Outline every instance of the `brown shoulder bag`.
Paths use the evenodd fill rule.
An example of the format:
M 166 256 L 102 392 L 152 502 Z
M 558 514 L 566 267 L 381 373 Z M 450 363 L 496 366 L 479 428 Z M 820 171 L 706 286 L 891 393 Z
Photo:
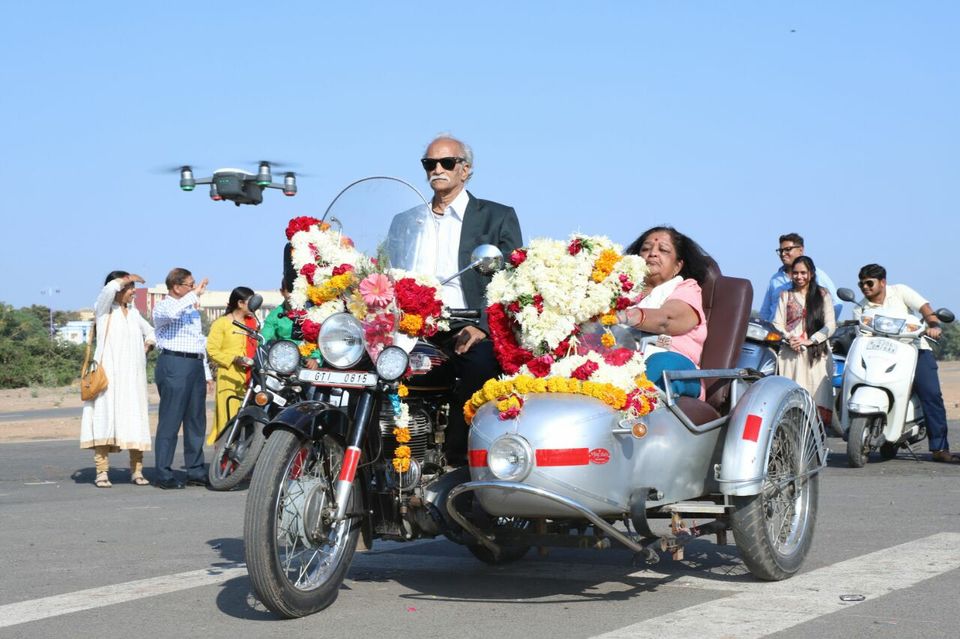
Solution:
M 80 386 L 81 398 L 84 401 L 94 400 L 108 388 L 108 380 L 104 368 L 95 360 L 91 360 L 91 351 L 96 329 L 95 321 L 87 343 L 84 360 L 81 372 L 81 382 Z M 104 336 L 104 351 L 106 347 L 106 338 L 109 332 L 109 326 L 112 319 L 112 310 Z M 103 353 L 101 353 L 101 361 L 103 358 Z

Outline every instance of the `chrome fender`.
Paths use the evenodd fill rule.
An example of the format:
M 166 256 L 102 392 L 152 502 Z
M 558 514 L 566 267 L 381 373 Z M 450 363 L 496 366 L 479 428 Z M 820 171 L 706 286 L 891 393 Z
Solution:
M 303 438 L 314 440 L 326 433 L 336 434 L 345 440 L 349 427 L 349 419 L 343 409 L 321 401 L 304 401 L 288 407 L 275 416 L 263 429 L 265 436 L 269 438 L 272 432 L 280 428 L 291 430 Z
M 792 380 L 777 375 L 763 378 L 754 383 L 731 411 L 729 424 L 725 438 L 721 464 L 716 474 L 722 494 L 736 496 L 753 495 L 759 493 L 765 473 L 773 431 L 781 415 L 791 408 L 801 408 L 807 417 L 805 427 L 812 429 L 821 467 L 825 464 L 827 452 L 813 402 L 808 393 Z
M 890 405 L 889 395 L 885 390 L 871 386 L 865 385 L 856 387 L 847 402 L 847 407 L 849 412 L 860 414 L 885 414 L 889 411 Z

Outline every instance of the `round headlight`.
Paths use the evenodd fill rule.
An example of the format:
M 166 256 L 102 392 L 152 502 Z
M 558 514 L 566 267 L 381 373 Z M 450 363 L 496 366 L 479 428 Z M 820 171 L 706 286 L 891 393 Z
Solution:
M 359 321 L 350 314 L 344 312 L 332 315 L 323 322 L 318 336 L 318 347 L 325 363 L 337 368 L 348 368 L 357 364 L 365 353 L 364 334 L 363 329 Z
M 407 353 L 401 348 L 397 346 L 389 346 L 382 351 L 376 361 L 376 370 L 379 377 L 386 381 L 393 381 L 400 378 L 404 374 L 408 367 L 409 357 Z
M 274 342 L 270 347 L 267 358 L 267 365 L 269 369 L 285 375 L 292 374 L 298 367 L 300 363 L 300 353 L 298 347 L 294 342 L 286 340 Z
M 520 481 L 527 477 L 532 469 L 534 456 L 532 448 L 526 439 L 517 435 L 509 434 L 496 439 L 489 448 L 487 460 L 489 469 L 498 479 L 506 481 Z

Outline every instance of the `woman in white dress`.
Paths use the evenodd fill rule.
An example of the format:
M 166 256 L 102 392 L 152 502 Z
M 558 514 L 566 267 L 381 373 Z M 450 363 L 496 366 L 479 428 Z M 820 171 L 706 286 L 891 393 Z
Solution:
M 94 358 L 103 368 L 108 380 L 107 389 L 95 399 L 84 403 L 81 425 L 80 448 L 94 448 L 97 487 L 110 487 L 108 453 L 129 450 L 131 482 L 139 486 L 149 485 L 142 472 L 143 452 L 152 449 L 147 410 L 146 354 L 155 344 L 154 329 L 132 305 L 136 283 L 145 283 L 142 277 L 122 271 L 114 271 L 107 276 L 106 282 L 95 303 L 96 326 L 96 346 Z
M 833 362 L 828 340 L 835 330 L 835 319 L 832 299 L 828 291 L 817 283 L 814 261 L 807 256 L 800 256 L 791 265 L 792 288 L 786 290 L 781 293 L 773 325 L 785 335 L 778 357 L 778 371 L 780 375 L 792 379 L 808 391 L 813 398 L 824 423 L 829 425 L 832 415 L 832 394 L 831 377 L 833 373 Z

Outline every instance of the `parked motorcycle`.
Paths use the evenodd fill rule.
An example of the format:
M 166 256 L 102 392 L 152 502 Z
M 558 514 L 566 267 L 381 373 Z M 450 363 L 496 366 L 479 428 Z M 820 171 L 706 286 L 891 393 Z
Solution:
M 883 459 L 892 459 L 902 447 L 915 456 L 910 446 L 920 442 L 926 437 L 924 414 L 918 398 L 912 389 L 920 341 L 926 338 L 927 325 L 922 318 L 885 308 L 863 308 L 857 329 L 859 333 L 850 346 L 844 370 L 840 408 L 841 424 L 847 440 L 847 454 L 849 465 L 858 469 L 866 463 L 870 453 L 878 449 Z M 955 314 L 942 307 L 935 312 L 942 323 L 951 323 Z M 841 300 L 856 303 L 853 290 L 842 288 L 837 291 Z
M 283 410 L 263 429 L 268 440 L 253 476 L 246 506 L 244 533 L 246 562 L 256 595 L 266 607 L 282 617 L 299 617 L 324 609 L 336 599 L 356 548 L 370 548 L 376 538 L 400 541 L 441 536 L 466 546 L 479 560 L 496 564 L 520 559 L 533 546 L 625 547 L 651 563 L 659 558 L 654 546 L 682 558 L 684 542 L 712 534 L 722 544 L 731 530 L 746 565 L 759 579 L 782 580 L 799 570 L 811 543 L 817 511 L 818 473 L 827 463 L 823 434 L 811 396 L 790 380 L 775 376 L 761 378 L 733 366 L 744 333 L 750 304 L 749 282 L 718 276 L 708 289 L 731 308 L 715 308 L 703 360 L 723 362 L 722 369 L 665 372 L 666 379 L 704 379 L 711 403 L 666 392 L 660 407 L 641 418 L 629 419 L 598 398 L 562 393 L 529 393 L 520 418 L 505 419 L 492 401 L 475 413 L 469 439 L 469 467 L 449 468 L 442 455 L 443 432 L 450 409 L 450 387 L 418 387 L 414 373 L 423 372 L 443 357 L 430 343 L 389 345 L 372 358 L 366 347 L 380 339 L 347 312 L 325 318 L 318 339 L 325 366 L 317 371 L 298 370 L 293 357 L 279 373 L 345 392 L 342 401 L 305 401 Z M 397 468 L 394 397 L 403 378 L 408 389 L 409 466 Z M 494 255 L 475 253 L 474 267 L 487 272 L 499 263 Z
M 225 426 L 223 431 L 214 443 L 214 453 L 208 468 L 208 477 L 211 489 L 221 491 L 232 490 L 250 475 L 265 443 L 264 426 L 286 406 L 299 401 L 304 385 L 294 376 L 281 374 L 277 368 L 277 361 L 285 361 L 295 355 L 290 349 L 291 342 L 286 342 L 275 351 L 267 349 L 259 332 L 259 321 L 255 330 L 240 322 L 233 321 L 236 328 L 258 342 L 257 353 L 252 363 L 250 379 L 236 413 Z M 248 308 L 255 313 L 261 306 L 263 301 L 261 295 L 254 295 L 249 299 Z
M 747 327 L 746 336 L 737 363 L 737 368 L 752 369 L 764 375 L 774 375 L 777 371 L 777 356 L 783 340 L 783 334 L 774 327 L 772 323 L 758 317 L 750 317 Z

